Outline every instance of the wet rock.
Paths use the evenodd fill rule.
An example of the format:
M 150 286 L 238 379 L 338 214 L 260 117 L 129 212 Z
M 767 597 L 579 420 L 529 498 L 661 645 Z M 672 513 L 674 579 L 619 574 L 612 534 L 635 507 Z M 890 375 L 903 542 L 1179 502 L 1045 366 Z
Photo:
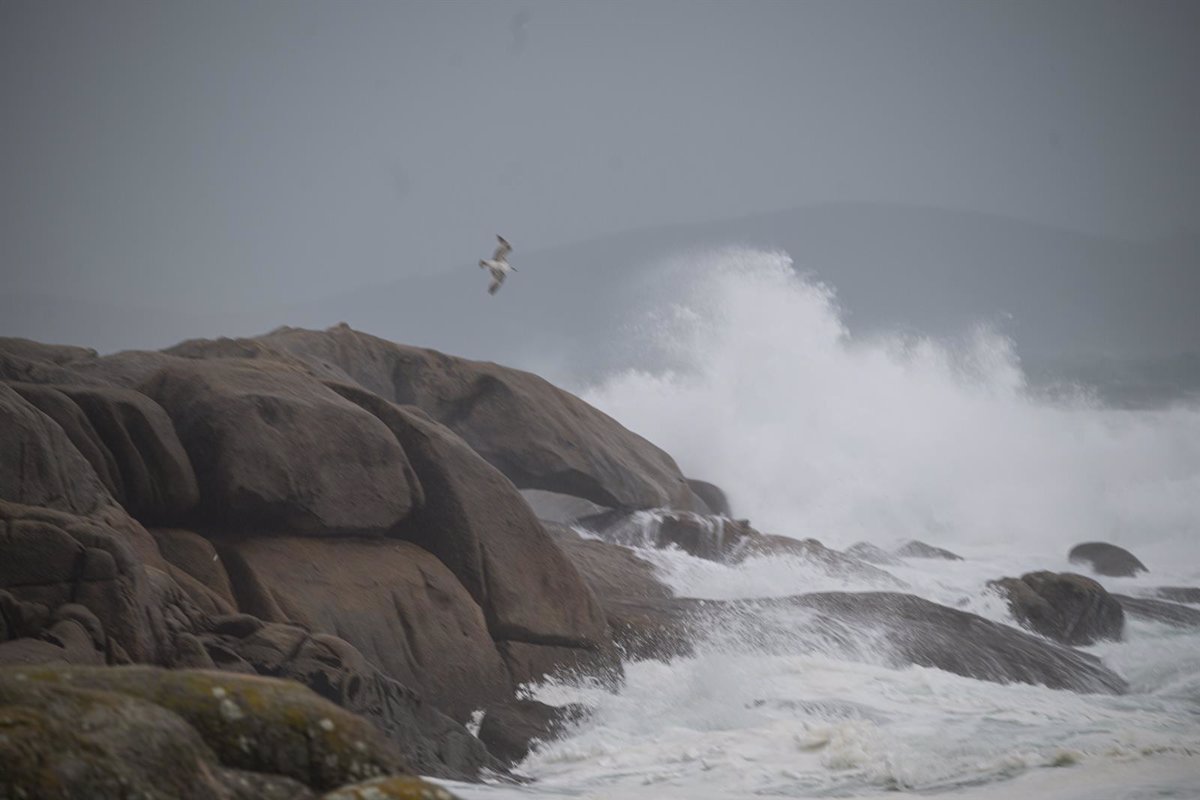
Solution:
M 243 530 L 280 530 L 299 535 L 382 534 L 394 529 L 420 502 L 420 487 L 401 447 L 377 419 L 305 375 L 278 364 L 217 360 L 187 362 L 160 369 L 140 388 L 166 409 L 190 458 L 200 487 L 202 511 L 210 523 Z
M 1124 627 L 1124 614 L 1120 603 L 1098 583 L 1090 578 L 1070 573 L 1035 572 L 1023 575 L 1019 578 L 1005 578 L 991 583 L 1006 596 L 1013 615 L 1023 626 L 1057 641 L 1071 645 L 1087 645 L 1103 639 L 1120 640 Z
M 465 721 L 473 710 L 509 695 L 511 688 L 505 667 L 487 629 L 482 611 L 455 577 L 436 557 L 409 542 L 391 539 L 322 539 L 307 537 L 252 537 L 219 542 L 218 549 L 231 577 L 239 609 L 268 621 L 298 624 L 310 630 L 333 633 L 355 647 L 384 674 L 413 689 L 457 721 Z
M 687 483 L 695 495 L 702 500 L 708 513 L 714 515 L 732 518 L 733 514 L 725 492 L 717 486 L 708 482 L 688 478 Z
M 620 685 L 624 677 L 620 654 L 617 649 L 607 644 L 591 648 L 539 645 L 513 641 L 501 641 L 497 646 L 514 684 L 518 686 L 541 681 L 552 675 L 567 680 L 582 678 L 595 680 L 605 686 L 614 689 Z
M 1089 542 L 1077 545 L 1070 550 L 1068 556 L 1070 563 L 1087 565 L 1098 575 L 1113 577 L 1129 577 L 1148 570 L 1145 566 L 1127 550 L 1111 544 L 1100 542 Z
M 1200 610 L 1178 603 L 1146 598 L 1137 598 L 1113 593 L 1112 597 L 1119 602 L 1126 615 L 1138 619 L 1163 623 L 1177 627 L 1200 628 Z
M 1153 590 L 1156 596 L 1167 600 L 1179 603 L 1200 604 L 1200 588 L 1194 587 L 1159 587 Z
M 78 382 L 79 377 L 73 368 L 78 364 L 94 359 L 97 355 L 95 350 L 79 347 L 45 344 L 26 339 L 10 337 L 0 337 L 0 380 L 36 383 L 63 383 Z
M 868 563 L 887 566 L 901 563 L 898 557 L 869 542 L 861 541 L 846 549 L 845 554 Z
M 916 540 L 912 540 L 900 546 L 894 551 L 894 555 L 904 558 L 922 558 L 952 560 L 963 560 L 962 557 L 950 551 Z
M 416 543 L 439 558 L 462 583 L 483 609 L 492 638 L 550 645 L 592 647 L 605 640 L 604 617 L 582 578 L 555 544 L 512 483 L 447 428 L 427 419 L 422 411 L 393 405 L 356 387 L 340 384 L 334 388 L 381 420 L 404 447 L 425 488 L 425 503 L 407 520 L 398 535 Z
M 232 613 L 236 609 L 237 604 L 228 575 L 216 549 L 210 540 L 192 531 L 181 529 L 152 528 L 149 532 L 154 538 L 164 559 L 169 566 L 169 573 L 199 606 L 210 614 L 221 615 Z
M 673 592 L 657 578 L 654 566 L 637 555 L 631 548 L 601 540 L 584 538 L 572 529 L 561 525 L 547 525 L 547 529 L 563 551 L 580 572 L 598 598 L 616 597 L 639 598 L 663 598 L 673 596 Z
M 486 709 L 479 731 L 479 738 L 487 746 L 488 750 L 505 764 L 514 765 L 525 759 L 533 748 L 539 743 L 548 741 L 560 735 L 572 725 L 586 716 L 586 709 L 578 704 L 556 707 L 532 700 L 514 700 L 503 704 L 493 705 Z

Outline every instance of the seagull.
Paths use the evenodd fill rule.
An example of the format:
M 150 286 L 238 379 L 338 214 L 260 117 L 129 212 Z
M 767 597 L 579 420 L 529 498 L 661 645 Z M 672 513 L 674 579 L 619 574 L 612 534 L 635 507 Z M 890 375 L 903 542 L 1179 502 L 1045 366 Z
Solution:
M 513 247 L 501 236 L 497 235 L 498 244 L 491 259 L 479 261 L 479 267 L 488 269 L 492 277 L 492 281 L 488 288 L 489 294 L 495 294 L 502 284 L 510 271 L 516 271 L 516 268 L 509 265 L 507 258 Z

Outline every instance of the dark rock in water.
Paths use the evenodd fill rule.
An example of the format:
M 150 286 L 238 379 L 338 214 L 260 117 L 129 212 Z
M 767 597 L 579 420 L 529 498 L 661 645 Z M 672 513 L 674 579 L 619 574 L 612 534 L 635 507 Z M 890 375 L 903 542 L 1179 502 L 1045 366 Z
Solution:
M 518 686 L 540 681 L 551 675 L 566 679 L 585 678 L 598 681 L 603 685 L 615 690 L 624 679 L 624 672 L 619 652 L 608 643 L 602 646 L 590 648 L 540 645 L 516 641 L 500 641 L 497 646 L 514 684 Z
M 1015 578 L 1004 578 L 991 584 L 1005 595 L 1014 616 L 1022 625 L 1049 638 L 1071 645 L 1087 645 L 1103 639 L 1120 640 L 1124 627 L 1124 614 L 1120 603 L 1098 583 L 1090 578 L 1070 573 L 1034 572 Z
M 505 667 L 487 629 L 481 609 L 444 564 L 414 544 L 400 540 L 256 536 L 241 540 L 218 542 L 217 547 L 229 575 L 240 609 L 268 621 L 293 623 L 315 631 L 332 632 L 352 645 L 388 676 L 413 689 L 457 721 L 465 721 L 474 709 L 508 696 L 511 690 Z
M 213 798 L 310 797 L 308 789 L 321 791 L 380 774 L 412 772 L 410 767 L 387 740 L 368 723 L 292 682 L 215 672 L 165 670 L 149 667 L 93 668 L 12 667 L 0 669 L 0 771 L 0 795 L 8 797 L 40 797 L 45 787 L 55 785 L 64 797 L 114 798 L 141 797 Z M 253 783 L 239 781 L 253 774 Z
M 1068 557 L 1071 563 L 1088 565 L 1096 574 L 1112 577 L 1129 577 L 1148 570 L 1140 561 L 1127 550 L 1111 544 L 1100 542 L 1090 542 L 1077 545 L 1070 550 Z
M 950 551 L 927 544 L 917 540 L 911 540 L 893 551 L 896 556 L 907 558 L 923 558 L 953 560 L 963 560 L 962 557 Z
M 493 755 L 508 765 L 514 765 L 524 759 L 538 742 L 545 742 L 558 736 L 571 724 L 583 718 L 586 714 L 585 708 L 576 704 L 560 707 L 551 706 L 534 700 L 514 700 L 507 703 L 491 706 L 486 709 L 479 731 L 479 737 Z
M 911 595 L 881 592 L 866 593 L 829 593 L 802 595 L 777 601 L 813 609 L 852 626 L 874 626 L 881 630 L 899 661 L 941 669 L 968 677 L 1002 683 L 1019 682 L 1084 692 L 1122 693 L 1127 688 L 1125 681 L 1102 665 L 1096 657 L 1020 632 L 1015 629 L 960 610 L 948 608 Z
M 895 565 L 901 563 L 898 557 L 891 554 L 876 545 L 863 541 L 855 544 L 845 550 L 845 554 L 865 562 L 878 565 Z
M 425 488 L 425 501 L 396 534 L 422 546 L 449 567 L 483 609 L 493 639 L 514 640 L 541 644 L 591 647 L 605 639 L 605 625 L 602 612 L 575 569 L 555 545 L 513 484 L 447 428 L 430 420 L 419 409 L 399 407 L 354 386 L 336 385 L 335 389 L 380 419 L 405 449 Z
M 1155 595 L 1167 600 L 1179 603 L 1200 604 L 1200 588 L 1194 587 L 1159 587 L 1154 590 Z
M 344 640 L 328 634 L 310 633 L 299 627 L 266 622 L 245 614 L 215 618 L 212 622 L 213 632 L 202 636 L 204 647 L 222 669 L 290 679 L 301 683 L 335 704 L 367 719 L 387 735 L 410 766 L 421 774 L 456 780 L 475 780 L 482 769 L 501 770 L 501 765 L 489 756 L 485 748 L 465 729 L 418 696 L 413 690 L 390 678 L 369 663 L 359 650 Z
M 885 571 L 849 554 L 841 553 L 812 538 L 798 539 L 770 534 L 761 534 L 752 530 L 740 539 L 729 559 L 730 563 L 738 563 L 752 556 L 774 556 L 785 555 L 797 557 L 817 565 L 828 575 L 851 580 L 861 580 L 882 588 L 904 588 L 906 584 Z
M 731 646 L 743 651 L 747 644 L 780 653 L 810 644 L 815 637 L 845 650 L 848 658 L 859 658 L 865 645 L 874 657 L 881 642 L 897 664 L 912 664 L 936 668 L 967 677 L 1001 683 L 1019 682 L 1084 692 L 1122 693 L 1127 684 L 1092 656 L 963 611 L 942 606 L 911 595 L 888 592 L 849 593 L 833 592 L 749 601 L 705 601 L 686 598 L 606 602 L 615 636 L 632 657 L 667 659 L 692 653 L 696 639 L 717 631 Z M 796 617 L 797 610 L 813 612 L 810 616 Z
M 191 461 L 200 487 L 203 513 L 211 522 L 238 529 L 283 530 L 293 534 L 383 534 L 395 528 L 421 501 L 420 487 L 402 448 L 380 421 L 306 375 L 276 364 L 226 360 L 206 362 L 194 361 L 161 369 L 140 388 L 166 408 Z
M 657 578 L 653 565 L 641 558 L 629 547 L 595 539 L 585 539 L 570 528 L 559 525 L 547 525 L 547 529 L 563 552 L 573 563 L 598 598 L 620 597 L 629 598 L 663 598 L 672 596 L 673 592 Z
M 1164 623 L 1178 627 L 1200 627 L 1200 610 L 1179 603 L 1115 594 L 1113 596 L 1121 605 L 1127 615 L 1139 619 Z
M 611 511 L 578 520 L 578 525 L 594 532 L 604 540 L 616 544 L 659 548 L 674 546 L 696 557 L 726 563 L 739 563 L 751 557 L 776 556 L 792 556 L 814 563 L 832 576 L 869 581 L 880 586 L 902 588 L 904 583 L 876 567 L 827 547 L 814 539 L 800 539 L 758 532 L 745 521 L 685 512 L 659 509 L 633 512 Z
M 725 492 L 717 486 L 709 482 L 688 478 L 687 483 L 691 489 L 703 502 L 710 514 L 731 518 L 733 514 Z

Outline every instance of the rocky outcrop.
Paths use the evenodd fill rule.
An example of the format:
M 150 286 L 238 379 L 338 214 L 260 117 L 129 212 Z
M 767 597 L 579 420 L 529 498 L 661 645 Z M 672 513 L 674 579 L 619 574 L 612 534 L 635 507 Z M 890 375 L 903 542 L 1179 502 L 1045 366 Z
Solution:
M 1004 578 L 991 584 L 1004 595 L 1015 618 L 1024 626 L 1051 639 L 1070 645 L 1086 645 L 1105 639 L 1121 639 L 1124 627 L 1124 615 L 1121 604 L 1094 580 L 1071 573 L 1033 572 L 1018 578 Z
M 580 576 L 552 541 L 513 484 L 449 430 L 429 419 L 419 410 L 397 406 L 356 387 L 338 384 L 335 389 L 380 419 L 400 442 L 426 487 L 426 503 L 407 520 L 399 535 L 422 546 L 446 564 L 483 608 L 492 638 L 550 645 L 596 647 L 604 640 L 604 617 Z
M 479 738 L 498 759 L 509 765 L 514 765 L 525 759 L 533 748 L 539 743 L 548 741 L 560 735 L 572 724 L 586 716 L 586 709 L 578 704 L 558 707 L 532 700 L 514 700 L 507 703 L 492 706 L 486 709 L 479 730 Z
M 353 645 L 384 674 L 412 688 L 456 720 L 465 721 L 473 710 L 507 696 L 512 689 L 503 663 L 486 626 L 482 611 L 455 577 L 435 556 L 408 542 L 384 539 L 330 539 L 299 537 L 252 537 L 218 542 L 218 553 L 229 571 L 239 609 L 268 621 L 297 624 L 311 630 L 331 633 Z
M 430 350 L 400 345 L 340 326 L 323 331 L 282 328 L 253 340 L 192 341 L 171 349 L 170 353 L 192 357 L 235 354 L 260 358 L 278 358 L 281 353 L 305 363 L 315 374 L 335 380 L 348 380 L 396 404 L 418 406 L 464 439 L 472 448 L 521 488 L 535 488 L 578 496 L 608 507 L 645 508 L 668 506 L 685 509 L 700 508 L 672 457 L 588 404 L 529 372 L 449 356 Z
M 686 482 L 693 492 L 704 504 L 704 510 L 710 514 L 729 518 L 733 517 L 732 509 L 725 493 L 720 487 L 705 481 L 689 478 Z
M 1190 628 L 1200 628 L 1200 610 L 1178 603 L 1147 598 L 1139 598 L 1118 594 L 1111 595 L 1121 606 L 1128 617 L 1147 621 L 1167 624 L 1175 627 Z
M 852 660 L 886 657 L 897 666 L 911 664 L 940 669 L 967 677 L 1001 683 L 1026 683 L 1083 692 L 1122 693 L 1127 684 L 1092 656 L 963 611 L 936 604 L 912 595 L 890 592 L 826 592 L 760 600 L 717 601 L 682 598 L 609 602 L 610 624 L 632 657 L 666 659 L 691 653 L 697 641 L 713 640 L 717 646 L 740 648 L 750 645 L 783 655 L 822 641 L 825 648 Z
M 613 510 L 579 519 L 576 524 L 594 533 L 605 541 L 620 545 L 661 548 L 676 547 L 696 557 L 726 563 L 739 563 L 753 557 L 786 556 L 810 562 L 832 576 L 865 581 L 880 587 L 902 588 L 904 583 L 876 567 L 827 547 L 815 539 L 801 539 L 758 532 L 745 520 L 733 520 L 722 517 L 661 509 L 630 512 Z
M 459 780 L 474 780 L 482 769 L 501 770 L 501 766 L 470 733 L 408 687 L 384 675 L 351 644 L 330 634 L 312 633 L 295 625 L 267 623 L 246 614 L 214 618 L 211 631 L 200 638 L 214 665 L 221 669 L 298 681 L 326 699 L 370 721 L 392 741 L 407 763 L 421 774 Z
M 421 501 L 420 486 L 401 447 L 377 419 L 305 375 L 281 365 L 230 360 L 219 360 L 170 366 L 157 371 L 140 389 L 166 408 L 193 465 L 200 488 L 202 513 L 209 522 L 226 528 L 285 531 L 292 534 L 384 534 L 400 523 Z
M 1148 571 L 1144 564 L 1128 551 L 1112 544 L 1101 542 L 1089 542 L 1077 545 L 1070 550 L 1068 558 L 1071 563 L 1089 566 L 1095 574 L 1111 577 L 1128 577 Z
M 82 668 L 25 667 L 0 669 L 0 767 L 0 795 L 15 797 L 63 797 L 126 798 L 133 795 L 203 799 L 311 796 L 308 791 L 332 789 L 367 777 L 412 771 L 392 746 L 371 725 L 294 683 L 218 672 L 164 670 L 150 667 Z
M 145 396 L 131 390 L 91 386 L 12 384 L 12 388 L 62 427 L 72 443 L 88 461 L 114 498 L 133 516 L 145 524 L 154 524 L 182 518 L 191 511 L 198 499 L 198 490 L 192 467 L 169 419 L 161 407 Z
M 962 557 L 948 550 L 936 547 L 917 540 L 912 540 L 900 546 L 894 551 L 894 555 L 903 558 L 919 558 L 953 560 L 963 560 Z
M 898 557 L 869 542 L 861 541 L 846 549 L 845 554 L 864 562 L 877 565 L 886 566 L 895 565 L 901 563 Z
M 1157 587 L 1154 591 L 1155 596 L 1178 603 L 1196 604 L 1200 604 L 1200 587 Z
M 457 800 L 457 796 L 442 787 L 419 778 L 411 776 L 386 776 L 343 787 L 321 796 L 321 800 Z

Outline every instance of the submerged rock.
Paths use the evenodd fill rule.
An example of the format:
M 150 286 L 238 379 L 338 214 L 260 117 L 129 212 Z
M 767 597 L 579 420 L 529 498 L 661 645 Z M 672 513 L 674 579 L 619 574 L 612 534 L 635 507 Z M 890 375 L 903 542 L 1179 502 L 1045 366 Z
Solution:
M 904 558 L 919 558 L 953 560 L 963 560 L 962 557 L 948 550 L 930 545 L 918 540 L 912 540 L 897 548 L 894 552 L 895 555 Z
M 1120 640 L 1124 627 L 1124 615 L 1121 604 L 1098 583 L 1090 578 L 1070 573 L 1032 572 L 1017 578 L 1004 578 L 991 584 L 1005 595 L 1014 616 L 1023 625 L 1040 634 L 1069 645 L 1087 645 L 1103 639 Z
M 1089 542 L 1077 545 L 1070 550 L 1068 558 L 1071 563 L 1088 565 L 1097 574 L 1110 577 L 1128 577 L 1148 571 L 1144 564 L 1128 551 L 1115 545 L 1102 542 Z
M 506 703 L 492 706 L 486 709 L 479 731 L 479 737 L 494 755 L 508 765 L 514 765 L 525 759 L 536 744 L 550 740 L 560 735 L 573 723 L 583 718 L 587 713 L 585 707 L 575 704 L 558 707 L 532 700 L 514 700 Z
M 1200 628 L 1200 610 L 1173 602 L 1115 594 L 1111 596 L 1119 602 L 1127 615 L 1139 619 L 1167 624 L 1177 627 Z

